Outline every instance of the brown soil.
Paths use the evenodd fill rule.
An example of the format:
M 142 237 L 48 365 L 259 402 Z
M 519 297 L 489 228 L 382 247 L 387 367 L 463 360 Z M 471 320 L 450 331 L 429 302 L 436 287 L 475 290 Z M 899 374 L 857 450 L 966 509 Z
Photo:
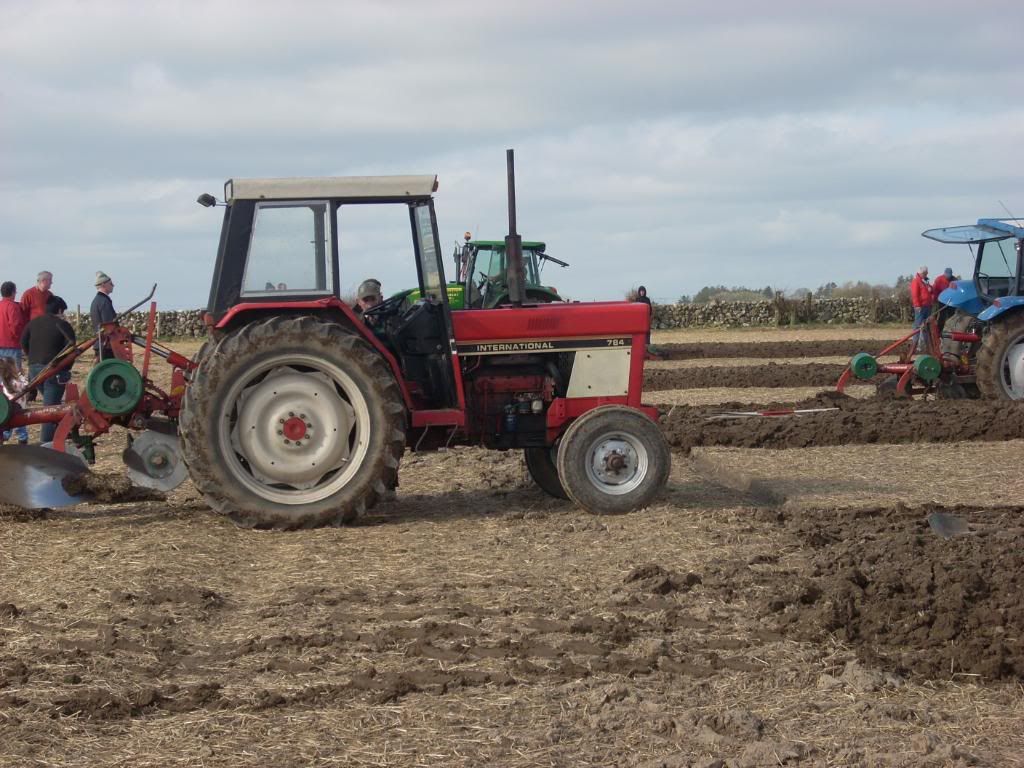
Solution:
M 665 409 L 662 425 L 670 444 L 681 450 L 703 445 L 755 448 L 797 448 L 830 445 L 1012 440 L 1024 436 L 1024 402 L 886 400 L 880 399 L 858 400 L 831 392 L 801 403 L 754 407 L 748 404 L 725 404 L 713 407 L 676 406 Z M 707 421 L 708 416 L 726 410 L 752 411 L 779 405 L 804 409 L 838 406 L 838 411 L 793 416 L 740 418 L 722 421 Z
M 781 364 L 770 363 L 759 366 L 667 368 L 646 368 L 644 376 L 644 391 L 728 387 L 740 388 L 755 387 L 769 387 L 774 388 L 808 386 L 826 386 L 835 385 L 846 366 L 842 365 L 813 363 L 801 364 Z
M 868 509 L 840 516 L 826 515 L 790 520 L 790 527 L 812 554 L 810 581 L 797 587 L 795 602 L 772 598 L 766 610 L 782 612 L 781 625 L 799 634 L 818 628 L 857 648 L 862 661 L 898 674 L 945 678 L 977 675 L 987 679 L 1024 679 L 1024 551 L 1021 547 L 1024 508 L 989 509 L 921 507 L 897 507 Z M 972 523 L 973 532 L 946 540 L 931 531 L 925 517 L 932 511 L 950 512 Z
M 890 342 L 877 339 L 842 339 L 838 340 L 815 340 L 685 343 L 656 344 L 657 356 L 662 359 L 728 358 L 786 358 L 840 356 L 848 357 L 860 352 L 878 353 Z M 898 331 L 894 331 L 893 341 L 900 337 Z

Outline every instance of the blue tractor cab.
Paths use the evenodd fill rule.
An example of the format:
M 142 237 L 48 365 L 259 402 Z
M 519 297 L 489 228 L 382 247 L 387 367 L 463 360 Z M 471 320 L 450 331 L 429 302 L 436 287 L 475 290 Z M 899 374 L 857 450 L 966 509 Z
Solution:
M 922 236 L 944 243 L 968 244 L 974 254 L 973 280 L 957 280 L 939 295 L 938 302 L 956 312 L 946 325 L 947 330 L 975 330 L 981 334 L 983 340 L 969 349 L 956 350 L 960 354 L 969 354 L 975 361 L 977 387 L 982 395 L 1002 399 L 1024 399 L 1024 282 L 1024 228 L 1017 219 L 979 219 L 976 224 L 926 230 Z

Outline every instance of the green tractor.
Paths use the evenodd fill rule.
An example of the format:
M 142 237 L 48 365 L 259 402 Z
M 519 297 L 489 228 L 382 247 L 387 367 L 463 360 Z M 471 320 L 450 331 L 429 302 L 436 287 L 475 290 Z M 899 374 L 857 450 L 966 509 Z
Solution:
M 507 258 L 504 240 L 473 240 L 471 234 L 466 232 L 464 245 L 457 245 L 453 256 L 455 263 L 455 273 L 460 278 L 447 284 L 448 301 L 451 309 L 492 308 L 510 302 Z M 565 268 L 567 263 L 545 253 L 546 243 L 539 241 L 522 241 L 522 247 L 526 299 L 533 303 L 546 303 L 563 301 L 556 288 L 541 284 L 541 276 L 545 262 L 551 262 Z M 403 293 L 410 303 L 420 298 L 418 288 Z

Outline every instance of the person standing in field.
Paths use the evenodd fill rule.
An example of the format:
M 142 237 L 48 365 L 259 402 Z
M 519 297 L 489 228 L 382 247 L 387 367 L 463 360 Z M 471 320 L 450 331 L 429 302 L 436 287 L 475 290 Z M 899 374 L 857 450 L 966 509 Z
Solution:
M 20 303 L 26 323 L 36 318 L 46 314 L 46 302 L 52 296 L 51 289 L 53 278 L 52 273 L 44 270 L 38 273 L 36 285 L 23 292 Z
M 932 287 L 928 280 L 928 266 L 921 266 L 912 280 L 910 285 L 911 301 L 914 311 L 913 329 L 918 330 L 924 325 L 931 313 L 934 297 Z M 919 332 L 914 336 L 913 345 L 915 350 L 921 346 L 921 333 Z
M 104 271 L 97 271 L 94 281 L 97 293 L 91 304 L 90 311 L 91 321 L 94 332 L 98 338 L 102 325 L 113 322 L 116 316 L 112 302 L 109 295 L 114 289 L 114 285 L 110 277 Z M 98 357 L 105 358 L 112 356 L 112 351 L 108 344 L 101 348 L 98 343 L 96 349 Z
M 921 327 L 930 315 L 934 299 L 932 287 L 928 280 L 928 266 L 921 266 L 912 281 L 910 286 L 911 302 L 914 309 L 913 329 L 917 329 Z
M 940 294 L 947 288 L 948 288 L 953 279 L 953 271 L 951 267 L 946 267 L 943 273 L 936 278 L 932 287 L 933 299 L 937 302 Z
M 64 313 L 68 306 L 60 296 L 51 296 L 47 303 L 47 314 L 31 321 L 25 328 L 21 336 L 20 344 L 28 358 L 30 379 L 34 379 L 46 368 L 49 363 L 68 347 L 75 347 L 76 337 L 74 330 L 64 318 Z M 62 402 L 66 386 L 71 378 L 70 367 L 52 375 L 38 387 L 42 390 L 44 406 L 56 405 Z M 52 442 L 57 425 L 53 423 L 47 423 L 42 426 L 42 443 Z
M 645 286 L 642 285 L 637 288 L 635 302 L 647 304 L 649 319 L 651 319 L 653 309 L 651 301 L 647 294 L 647 290 Z M 650 325 L 646 337 L 646 343 L 649 347 L 651 343 L 651 336 Z
M 21 307 L 15 300 L 16 286 L 13 282 L 5 281 L 0 286 L 0 358 L 4 358 L 8 372 L 8 379 L 12 383 L 20 379 L 22 360 L 20 337 L 25 324 L 25 318 Z M 20 443 L 25 444 L 29 441 L 26 427 L 19 427 L 14 430 Z M 3 435 L 4 440 L 10 439 L 11 431 L 5 431 Z M 8 396 L 14 396 L 13 383 Z

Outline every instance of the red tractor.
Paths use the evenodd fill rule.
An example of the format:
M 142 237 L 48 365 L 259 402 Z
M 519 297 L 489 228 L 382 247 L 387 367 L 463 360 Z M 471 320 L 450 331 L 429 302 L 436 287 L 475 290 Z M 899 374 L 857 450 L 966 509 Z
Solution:
M 529 304 L 525 299 L 521 246 L 516 230 L 513 158 L 508 151 L 510 303 L 493 309 L 450 309 L 432 196 L 438 187 L 435 176 L 362 177 L 228 180 L 222 203 L 202 194 L 200 204 L 225 208 L 207 315 L 210 337 L 190 371 L 177 423 L 182 455 L 194 484 L 213 508 L 245 525 L 285 529 L 351 522 L 396 486 L 404 449 L 425 450 L 458 444 L 524 450 L 529 473 L 544 491 L 598 513 L 625 512 L 648 504 L 664 487 L 670 468 L 670 451 L 657 422 L 657 410 L 641 403 L 648 314 L 646 305 L 620 302 Z M 345 275 L 338 234 L 345 231 L 348 206 L 401 205 L 408 208 L 420 297 L 412 304 L 399 295 L 359 314 L 339 297 L 340 280 L 365 277 Z

